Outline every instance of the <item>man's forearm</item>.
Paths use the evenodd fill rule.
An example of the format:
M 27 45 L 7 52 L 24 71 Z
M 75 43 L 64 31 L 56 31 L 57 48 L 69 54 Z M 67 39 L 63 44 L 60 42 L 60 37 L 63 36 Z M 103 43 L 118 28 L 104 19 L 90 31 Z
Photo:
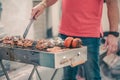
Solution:
M 54 4 L 54 2 L 55 4 L 57 0 L 42 0 L 42 3 L 45 3 L 46 7 L 48 7 Z
M 119 13 L 118 4 L 117 0 L 106 0 L 108 11 L 108 16 L 110 28 L 110 31 L 118 31 L 118 27 L 119 19 Z

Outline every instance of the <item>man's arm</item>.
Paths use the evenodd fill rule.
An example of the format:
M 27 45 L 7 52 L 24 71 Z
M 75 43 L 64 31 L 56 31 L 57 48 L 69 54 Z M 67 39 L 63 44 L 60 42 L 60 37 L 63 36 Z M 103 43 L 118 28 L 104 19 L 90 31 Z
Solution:
M 37 19 L 38 16 L 42 14 L 46 7 L 48 7 L 54 4 L 54 2 L 55 4 L 57 0 L 41 0 L 43 1 L 39 3 L 39 4 L 32 8 L 32 10 L 31 17 Z
M 54 4 L 54 2 L 55 4 L 57 0 L 43 0 L 44 3 L 46 3 L 46 7 L 48 7 Z
M 118 30 L 119 17 L 119 13 L 118 4 L 117 0 L 106 0 L 107 7 L 108 11 L 108 15 L 110 30 L 110 32 L 117 32 Z M 117 51 L 118 47 L 118 38 L 112 34 L 109 34 L 106 40 L 105 45 L 108 49 L 108 50 L 107 54 L 115 53 Z
M 118 25 L 119 19 L 119 15 L 118 2 L 117 0 L 106 0 L 106 2 L 108 10 L 108 16 L 110 27 L 110 31 L 118 31 Z

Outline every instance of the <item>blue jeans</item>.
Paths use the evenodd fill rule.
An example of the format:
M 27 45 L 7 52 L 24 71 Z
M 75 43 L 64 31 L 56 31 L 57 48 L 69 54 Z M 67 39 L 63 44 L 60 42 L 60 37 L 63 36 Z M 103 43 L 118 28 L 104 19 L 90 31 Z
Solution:
M 82 41 L 83 44 L 81 45 L 87 46 L 87 60 L 88 58 L 87 62 L 81 65 L 75 66 L 76 67 L 71 67 L 69 66 L 64 68 L 64 71 L 63 80 L 76 80 L 76 75 L 79 75 L 85 78 L 85 80 L 101 80 L 99 65 L 99 52 L 100 38 L 91 38 L 79 37 Z M 64 38 L 69 37 L 67 36 L 62 34 L 58 35 L 63 39 L 66 39 Z

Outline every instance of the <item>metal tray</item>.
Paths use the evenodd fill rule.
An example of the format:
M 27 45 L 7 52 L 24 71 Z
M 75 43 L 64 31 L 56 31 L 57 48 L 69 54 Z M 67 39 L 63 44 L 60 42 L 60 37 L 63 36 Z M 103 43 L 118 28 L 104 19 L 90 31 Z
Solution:
M 73 66 L 76 65 L 81 64 L 81 63 L 86 61 L 87 59 L 87 47 L 78 48 L 63 50 L 65 51 L 55 53 L 42 51 L 36 50 L 24 49 L 20 48 L 16 48 L 4 47 L 0 46 L 0 59 L 3 59 L 13 61 L 24 63 L 30 64 L 43 66 L 45 67 L 56 68 L 60 68 L 71 65 Z

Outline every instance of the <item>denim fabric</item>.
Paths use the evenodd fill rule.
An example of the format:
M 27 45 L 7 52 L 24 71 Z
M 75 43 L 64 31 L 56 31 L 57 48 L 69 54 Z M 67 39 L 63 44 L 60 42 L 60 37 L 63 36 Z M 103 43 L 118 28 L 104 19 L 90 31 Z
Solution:
M 82 41 L 83 44 L 81 45 L 87 46 L 87 60 L 88 58 L 87 62 L 81 65 L 79 65 L 75 67 L 71 67 L 69 66 L 64 68 L 64 71 L 63 80 L 76 80 L 76 76 L 77 74 L 83 77 L 85 77 L 85 80 L 101 80 L 99 65 L 99 52 L 100 38 L 91 38 L 79 37 Z M 61 34 L 60 34 L 59 36 L 63 39 L 64 39 L 68 36 Z

